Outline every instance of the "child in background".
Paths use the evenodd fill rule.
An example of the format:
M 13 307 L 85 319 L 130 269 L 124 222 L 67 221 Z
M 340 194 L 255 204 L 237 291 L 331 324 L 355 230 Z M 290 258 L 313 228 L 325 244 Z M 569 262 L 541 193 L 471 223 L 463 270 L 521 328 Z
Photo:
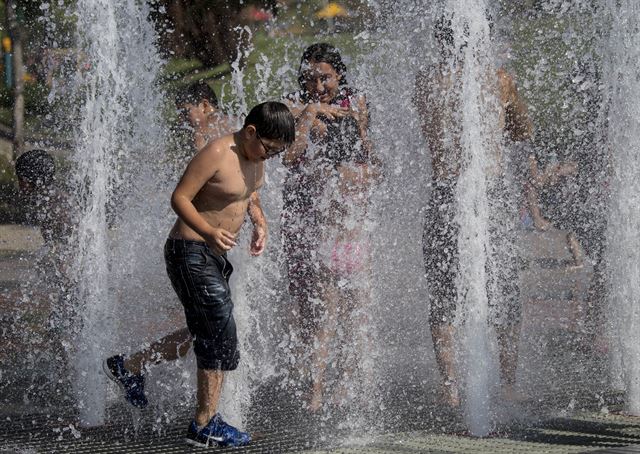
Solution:
M 547 231 L 552 224 L 557 228 L 568 231 L 566 241 L 573 258 L 575 267 L 583 267 L 584 257 L 582 249 L 572 228 L 572 214 L 567 202 L 566 197 L 561 194 L 560 183 L 569 177 L 575 176 L 577 172 L 577 164 L 571 161 L 559 162 L 553 160 L 545 168 L 541 169 L 537 158 L 533 152 L 528 156 L 530 176 L 529 180 L 525 185 L 526 200 L 535 228 L 542 231 Z M 552 221 L 548 220 L 542 213 L 541 205 L 546 205 L 548 214 Z M 542 194 L 547 203 L 541 204 L 540 200 Z
M 31 150 L 24 153 L 17 158 L 15 165 L 15 170 L 19 185 L 21 205 L 25 211 L 27 222 L 39 227 L 45 243 L 50 248 L 56 248 L 67 239 L 70 232 L 70 217 L 68 199 L 55 179 L 56 169 L 55 161 L 52 156 L 44 150 Z

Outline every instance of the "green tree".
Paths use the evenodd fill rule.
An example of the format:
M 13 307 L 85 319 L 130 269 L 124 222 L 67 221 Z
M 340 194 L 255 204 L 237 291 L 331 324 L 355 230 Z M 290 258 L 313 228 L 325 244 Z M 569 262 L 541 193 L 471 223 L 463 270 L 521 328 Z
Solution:
M 227 62 L 232 62 L 237 58 L 241 35 L 236 28 L 242 25 L 240 12 L 248 5 L 255 5 L 275 12 L 276 5 L 274 0 L 257 0 L 253 1 L 231 0 L 159 0 L 156 5 L 155 18 L 160 34 L 163 48 L 170 50 L 177 57 L 198 59 L 206 66 L 214 66 Z

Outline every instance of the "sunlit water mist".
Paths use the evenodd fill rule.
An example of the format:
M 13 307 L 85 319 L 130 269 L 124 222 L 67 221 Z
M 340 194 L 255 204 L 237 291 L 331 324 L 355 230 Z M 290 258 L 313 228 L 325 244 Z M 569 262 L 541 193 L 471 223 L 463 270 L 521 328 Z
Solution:
M 102 359 L 118 345 L 118 333 L 130 340 L 133 327 L 127 324 L 127 308 L 145 307 L 144 302 L 157 303 L 156 295 L 147 293 L 155 287 L 140 274 L 150 270 L 146 267 L 150 254 L 160 258 L 159 231 L 166 232 L 168 227 L 159 214 L 166 205 L 166 197 L 155 198 L 166 174 L 153 169 L 163 154 L 163 130 L 160 118 L 162 97 L 156 86 L 156 78 L 162 65 L 155 48 L 155 33 L 148 19 L 149 11 L 144 2 L 83 0 L 76 4 L 78 41 L 87 70 L 78 75 L 77 93 L 82 105 L 80 110 L 81 120 L 75 131 L 76 148 L 73 157 L 77 171 L 74 177 L 74 188 L 80 200 L 74 269 L 77 286 L 77 313 L 79 328 L 74 341 L 75 384 L 82 423 L 90 426 L 102 423 L 106 405 L 105 378 L 101 370 Z M 150 274 L 161 275 L 157 265 Z
M 457 200 L 458 204 L 457 221 L 460 226 L 458 245 L 460 264 L 460 272 L 458 284 L 458 315 L 462 315 L 460 323 L 464 328 L 464 362 L 466 370 L 466 400 L 469 429 L 473 435 L 486 435 L 490 428 L 489 375 L 488 323 L 489 319 L 487 285 L 487 268 L 490 264 L 486 253 L 492 249 L 489 237 L 489 174 L 496 166 L 495 148 L 499 139 L 495 131 L 499 122 L 493 89 L 497 85 L 493 79 L 496 66 L 492 58 L 489 40 L 489 26 L 484 2 L 474 2 L 471 6 L 466 2 L 450 1 L 447 6 L 455 36 L 455 48 L 461 48 L 467 40 L 462 61 L 461 112 L 462 135 L 461 140 L 461 170 L 457 188 Z
M 161 248 L 174 216 L 169 207 L 169 194 L 176 180 L 163 160 L 165 128 L 160 117 L 162 96 L 155 83 L 162 64 L 155 51 L 155 37 L 144 6 L 132 1 L 114 5 L 86 0 L 78 4 L 79 24 L 90 70 L 83 74 L 80 92 L 84 105 L 77 136 L 78 191 L 86 202 L 79 224 L 77 266 L 83 330 L 77 337 L 78 388 L 85 425 L 99 424 L 106 404 L 104 385 L 99 371 L 102 358 L 116 351 L 131 351 L 185 324 L 180 306 L 165 276 Z M 366 94 L 370 103 L 372 140 L 385 166 L 384 180 L 372 195 L 373 300 L 370 314 L 380 329 L 368 358 L 370 371 L 390 402 L 404 399 L 401 391 L 417 384 L 426 394 L 435 394 L 439 378 L 428 328 L 428 304 L 421 244 L 423 210 L 429 197 L 430 163 L 412 100 L 417 67 L 437 61 L 431 39 L 433 19 L 441 10 L 394 2 L 393 6 L 378 5 L 380 22 L 354 38 L 364 55 L 356 61 L 346 54 L 349 82 Z M 459 289 L 466 302 L 460 305 L 461 358 L 467 390 L 467 422 L 472 434 L 485 435 L 491 428 L 492 410 L 489 400 L 492 360 L 486 270 L 492 259 L 488 256 L 491 201 L 489 197 L 492 137 L 490 128 L 498 123 L 483 75 L 493 74 L 495 65 L 489 44 L 485 4 L 449 1 L 446 9 L 453 14 L 456 38 L 468 42 L 464 52 L 462 104 L 464 166 L 458 187 L 461 273 Z M 264 257 L 249 257 L 250 224 L 243 227 L 242 241 L 229 255 L 236 269 L 231 282 L 243 358 L 239 370 L 228 375 L 220 411 L 233 422 L 242 425 L 254 391 L 267 382 L 290 387 L 296 340 L 287 321 L 290 315 L 279 228 L 285 168 L 275 159 L 269 161 L 262 199 L 271 231 Z M 259 103 L 270 94 L 295 90 L 297 65 L 304 46 L 292 39 L 284 64 L 259 56 L 258 81 L 246 81 L 239 61 L 234 62 L 229 111 L 241 115 L 250 109 L 244 87 L 253 82 Z M 153 367 L 148 382 L 149 397 L 160 425 L 175 418 L 178 409 L 193 405 L 194 365 L 192 356 L 174 365 Z M 363 393 L 369 406 L 386 416 L 383 398 Z M 404 30 L 394 40 L 384 26 Z M 410 396 L 403 405 L 413 406 Z M 386 25 L 383 18 L 392 9 Z M 283 79 L 292 83 L 282 88 Z
M 434 25 L 443 13 L 452 19 L 456 50 L 462 46 L 460 92 L 449 95 L 460 99 L 457 120 L 461 123 L 462 171 L 457 187 L 457 222 L 460 226 L 458 245 L 461 268 L 457 284 L 459 297 L 457 323 L 461 385 L 466 387 L 466 423 L 473 435 L 485 435 L 492 427 L 492 407 L 489 393 L 497 378 L 497 363 L 487 295 L 487 268 L 501 266 L 489 252 L 494 250 L 488 230 L 505 221 L 495 212 L 495 205 L 501 205 L 493 176 L 499 174 L 496 150 L 501 140 L 497 105 L 495 72 L 498 67 L 489 38 L 488 4 L 450 1 L 443 6 L 434 5 L 429 8 L 409 2 L 380 2 L 375 5 L 379 13 L 379 29 L 359 38 L 363 41 L 373 43 L 369 58 L 358 74 L 368 94 L 372 107 L 372 133 L 378 150 L 386 165 L 385 181 L 375 197 L 377 228 L 375 234 L 376 264 L 391 260 L 398 265 L 396 272 L 386 267 L 375 270 L 376 310 L 384 324 L 389 324 L 389 316 L 399 322 L 400 342 L 393 338 L 383 339 L 380 354 L 391 366 L 396 379 L 403 377 L 405 386 L 418 381 L 426 394 L 437 394 L 439 377 L 432 350 L 433 346 L 427 323 L 429 298 L 425 283 L 420 233 L 430 190 L 430 156 L 412 100 L 415 90 L 416 72 L 437 64 L 440 58 L 433 36 Z M 387 26 L 404 31 L 390 40 L 385 32 Z M 387 301 L 397 302 L 388 306 Z
M 640 91 L 640 34 L 638 27 L 640 20 L 640 3 L 630 0 L 618 2 L 610 7 L 610 20 L 614 23 L 606 50 L 607 80 L 610 85 L 609 124 L 608 131 L 612 163 L 611 207 L 608 228 L 607 260 L 610 283 L 608 299 L 609 333 L 612 340 L 612 372 L 615 378 L 625 388 L 627 409 L 636 415 L 640 414 L 640 248 L 640 181 L 637 177 L 640 173 L 640 101 L 638 95 Z

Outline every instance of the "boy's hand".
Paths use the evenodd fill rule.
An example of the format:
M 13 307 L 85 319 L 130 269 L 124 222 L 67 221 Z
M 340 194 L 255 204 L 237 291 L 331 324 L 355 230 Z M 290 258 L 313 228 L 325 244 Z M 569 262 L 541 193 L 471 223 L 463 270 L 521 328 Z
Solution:
M 263 226 L 255 225 L 253 231 L 250 248 L 250 254 L 253 256 L 258 256 L 262 254 L 264 250 L 266 245 L 267 235 L 267 229 Z
M 214 228 L 212 233 L 205 238 L 206 242 L 215 254 L 221 255 L 228 251 L 236 245 L 235 239 L 235 235 L 224 229 L 220 228 Z

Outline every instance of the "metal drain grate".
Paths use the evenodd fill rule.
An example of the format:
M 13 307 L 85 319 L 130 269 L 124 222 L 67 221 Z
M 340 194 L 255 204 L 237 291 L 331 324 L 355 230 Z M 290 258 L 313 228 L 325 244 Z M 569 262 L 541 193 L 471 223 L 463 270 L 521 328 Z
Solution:
M 270 388 L 259 394 L 257 410 L 249 414 L 247 425 L 255 440 L 250 446 L 240 449 L 218 449 L 214 452 L 273 453 L 305 452 L 309 454 L 320 453 L 514 453 L 548 452 L 553 453 L 608 452 L 640 452 L 625 447 L 636 444 L 640 448 L 640 418 L 584 412 L 572 417 L 538 419 L 536 423 L 521 423 L 500 428 L 491 437 L 475 438 L 464 435 L 465 427 L 461 415 L 446 411 L 428 396 L 408 396 L 395 406 L 389 406 L 383 414 L 359 415 L 359 427 L 369 427 L 368 434 L 359 435 L 355 421 L 349 429 L 350 414 L 341 409 L 325 418 L 311 417 L 294 405 L 292 400 Z M 176 422 L 164 425 L 161 434 L 151 426 L 148 413 L 141 413 L 139 421 L 134 421 L 131 410 L 120 405 L 110 408 L 105 426 L 88 429 L 78 429 L 73 411 L 58 411 L 56 415 L 40 414 L 8 415 L 0 423 L 0 453 L 76 453 L 80 454 L 125 453 L 186 453 L 207 451 L 186 446 L 182 439 L 191 412 L 177 415 Z M 566 406 L 566 397 L 548 395 L 543 400 L 550 406 L 546 411 L 537 405 L 536 409 L 543 412 Z M 585 398 L 578 408 L 595 407 L 603 402 L 601 397 L 591 403 Z M 611 393 L 606 396 L 609 405 L 619 401 L 620 395 Z M 524 407 L 519 410 L 526 414 L 529 410 Z

